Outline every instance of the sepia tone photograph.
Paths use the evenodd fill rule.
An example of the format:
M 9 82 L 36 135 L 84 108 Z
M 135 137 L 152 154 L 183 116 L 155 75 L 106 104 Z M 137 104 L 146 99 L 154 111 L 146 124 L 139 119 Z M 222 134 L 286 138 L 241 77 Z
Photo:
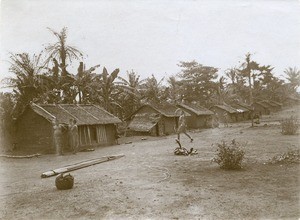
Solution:
M 245 219 L 300 219 L 300 7 L 300 0 L 63 0 L 0 0 L 0 220 L 26 219 L 38 220 L 42 219 L 167 220 L 214 219 L 218 220 Z

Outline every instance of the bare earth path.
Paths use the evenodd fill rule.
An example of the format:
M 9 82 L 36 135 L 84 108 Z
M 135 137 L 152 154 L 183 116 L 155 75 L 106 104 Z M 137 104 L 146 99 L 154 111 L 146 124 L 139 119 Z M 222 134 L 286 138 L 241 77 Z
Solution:
M 299 149 L 299 135 L 289 136 L 281 135 L 278 119 L 291 111 L 266 117 L 266 121 L 254 128 L 250 128 L 250 123 L 233 124 L 228 128 L 219 128 L 202 130 L 191 133 L 194 139 L 194 143 L 189 143 L 188 138 L 182 137 L 183 146 L 187 148 L 194 147 L 200 154 L 192 156 L 174 156 L 173 151 L 176 146 L 175 135 L 157 138 L 149 137 L 143 141 L 138 137 L 129 137 L 121 139 L 121 144 L 116 146 L 98 148 L 93 152 L 81 152 L 76 155 L 57 156 L 51 155 L 43 155 L 39 158 L 23 159 L 14 159 L 0 158 L 0 204 L 1 208 L 0 219 L 267 219 L 296 219 L 300 218 L 299 203 L 299 165 L 271 165 L 265 163 L 272 157 L 290 150 Z M 59 191 L 55 188 L 55 178 L 40 179 L 42 172 L 84 160 L 115 154 L 126 154 L 123 158 L 72 172 L 75 179 L 75 184 L 73 190 Z M 212 144 L 224 140 L 230 140 L 234 138 L 239 142 L 247 142 L 244 168 L 240 171 L 225 171 L 218 168 L 217 164 L 211 162 L 216 150 Z M 130 140 L 132 144 L 123 144 Z

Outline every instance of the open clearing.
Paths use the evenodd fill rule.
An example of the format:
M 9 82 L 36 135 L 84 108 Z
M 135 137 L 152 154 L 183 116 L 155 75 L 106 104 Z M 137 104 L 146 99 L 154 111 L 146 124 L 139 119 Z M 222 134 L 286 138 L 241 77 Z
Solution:
M 176 135 L 161 137 L 149 137 L 142 141 L 140 137 L 127 137 L 120 140 L 120 145 L 108 147 L 101 147 L 92 152 L 81 152 L 76 155 L 57 156 L 51 155 L 43 155 L 39 158 L 23 159 L 16 159 L 0 158 L 0 173 L 1 177 L 0 202 L 1 210 L 0 219 L 200 219 L 296 219 L 300 217 L 299 203 L 300 199 L 299 188 L 299 164 L 267 164 L 268 160 L 274 156 L 284 153 L 290 150 L 300 149 L 299 135 L 288 136 L 281 134 L 279 119 L 290 115 L 299 112 L 299 108 L 295 108 L 264 117 L 261 124 L 251 129 L 249 122 L 231 124 L 230 128 L 222 128 L 208 129 L 191 132 L 194 139 L 194 143 L 189 143 L 188 138 L 182 136 L 182 143 L 184 147 L 197 149 L 199 155 L 189 156 L 174 156 L 173 151 L 177 146 L 175 142 Z M 55 177 L 43 179 L 40 178 L 41 173 L 56 168 L 77 162 L 102 156 L 124 154 L 125 157 L 72 172 L 75 179 L 74 189 L 63 191 L 57 190 L 55 186 Z M 216 146 L 211 145 L 225 139 L 229 141 L 234 138 L 239 142 L 247 142 L 245 149 L 245 159 L 242 171 L 227 171 L 219 169 L 218 165 L 210 161 L 215 156 Z M 132 144 L 123 144 L 130 140 Z

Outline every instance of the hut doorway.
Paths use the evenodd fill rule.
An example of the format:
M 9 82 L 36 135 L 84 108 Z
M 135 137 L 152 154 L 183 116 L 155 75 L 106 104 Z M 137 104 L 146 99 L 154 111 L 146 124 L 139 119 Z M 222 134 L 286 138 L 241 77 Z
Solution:
M 91 126 L 90 131 L 90 135 L 91 141 L 93 144 L 97 143 L 97 139 L 98 141 L 97 136 L 97 130 L 95 126 Z

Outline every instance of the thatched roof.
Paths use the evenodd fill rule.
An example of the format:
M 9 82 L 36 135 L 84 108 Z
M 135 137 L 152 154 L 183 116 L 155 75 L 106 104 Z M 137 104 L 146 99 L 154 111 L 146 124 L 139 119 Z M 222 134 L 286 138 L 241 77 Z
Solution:
M 278 105 L 267 100 L 265 100 L 261 102 L 265 103 L 271 107 L 278 107 Z
M 178 117 L 180 116 L 180 112 L 176 111 L 179 109 L 174 105 L 170 104 L 166 102 L 164 103 L 148 103 L 143 105 L 130 116 L 131 119 L 134 115 L 139 114 L 140 109 L 144 107 L 145 106 L 147 106 L 153 109 L 157 112 L 166 117 Z M 186 116 L 191 116 L 188 112 L 184 111 Z
M 269 101 L 269 102 L 274 104 L 278 106 L 282 106 L 282 103 L 276 101 L 270 100 Z
M 267 103 L 263 102 L 259 101 L 261 102 L 256 102 L 253 104 L 257 104 L 265 108 L 269 109 L 270 107 Z
M 286 98 L 288 99 L 299 102 L 300 100 L 300 98 L 294 95 L 291 95 Z
M 144 132 L 148 132 L 157 124 L 160 119 L 160 118 L 159 114 L 151 113 L 144 113 L 142 114 L 136 114 L 130 123 L 129 122 L 128 129 L 130 130 Z
M 212 107 L 216 107 L 226 111 L 227 112 L 231 114 L 236 113 L 238 113 L 238 111 L 234 108 L 228 105 L 215 105 Z
M 233 103 L 232 105 L 231 103 L 231 107 L 235 108 L 238 112 L 249 112 L 249 109 L 240 105 L 236 104 Z
M 195 114 L 198 116 L 203 115 L 213 115 L 214 113 L 208 109 L 205 108 L 199 105 L 195 104 L 178 104 L 177 107 L 182 108 Z
M 161 104 L 155 103 L 148 103 L 150 104 L 145 104 L 153 108 L 161 114 L 167 117 L 179 117 L 179 115 L 175 113 L 177 109 L 178 108 L 174 105 L 167 103 L 159 103 Z
M 51 121 L 55 118 L 61 123 L 65 123 L 65 124 L 69 123 L 69 119 L 76 119 L 78 125 L 87 125 L 106 124 L 110 124 L 121 123 L 121 120 L 116 117 L 110 113 L 98 106 L 94 105 L 90 105 L 68 104 L 42 104 L 40 105 L 32 103 L 30 106 L 32 110 L 49 121 Z
M 253 107 L 252 106 L 242 102 L 236 102 L 238 103 L 233 103 L 241 107 L 248 109 L 250 111 L 254 110 L 253 109 Z

